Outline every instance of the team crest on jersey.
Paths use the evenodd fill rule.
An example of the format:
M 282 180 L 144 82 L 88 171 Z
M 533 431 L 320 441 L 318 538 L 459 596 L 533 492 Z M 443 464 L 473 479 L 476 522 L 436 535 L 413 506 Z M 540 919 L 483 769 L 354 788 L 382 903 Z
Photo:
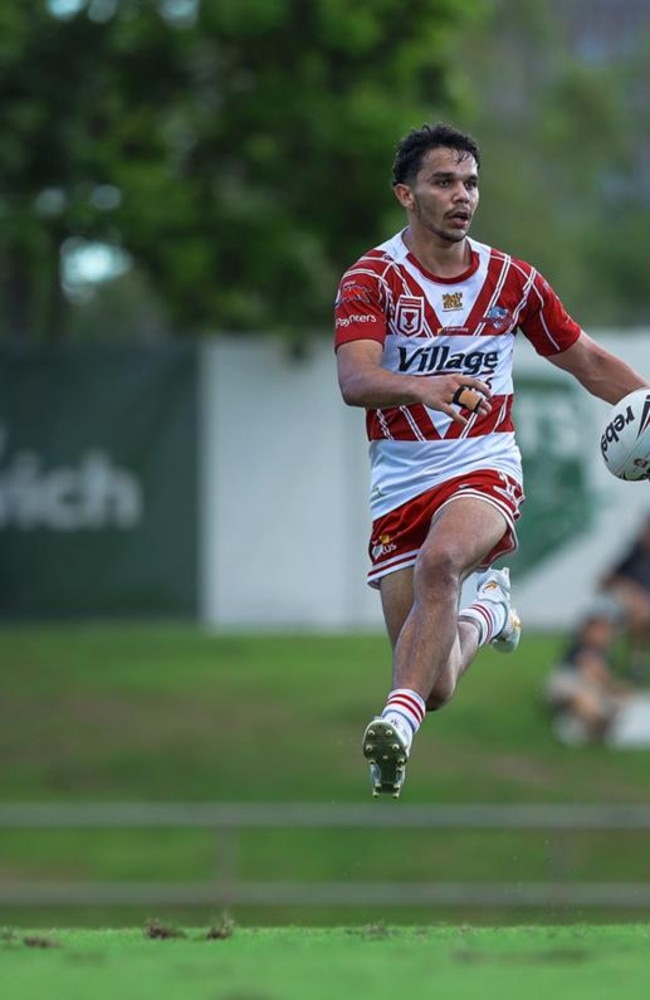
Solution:
M 485 315 L 484 320 L 487 325 L 493 330 L 498 333 L 505 331 L 510 325 L 512 319 L 512 315 L 508 309 L 498 306 L 494 306 L 489 309 Z
M 455 292 L 453 293 L 442 293 L 442 307 L 444 311 L 457 311 L 463 309 L 463 292 Z
M 403 335 L 408 336 L 416 335 L 422 331 L 424 320 L 424 299 L 420 297 L 400 296 L 397 303 L 395 318 L 395 325 L 398 332 Z

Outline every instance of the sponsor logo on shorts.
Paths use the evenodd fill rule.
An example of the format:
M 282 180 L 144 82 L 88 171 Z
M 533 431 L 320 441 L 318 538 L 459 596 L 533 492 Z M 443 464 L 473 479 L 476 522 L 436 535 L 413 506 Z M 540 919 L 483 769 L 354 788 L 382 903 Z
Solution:
M 396 551 L 397 549 L 397 545 L 391 541 L 391 536 L 388 534 L 381 534 L 377 542 L 372 545 L 371 553 L 374 561 L 381 557 Z
M 503 486 L 494 485 L 494 492 L 502 495 L 517 509 L 522 500 L 521 489 L 517 483 L 500 474 L 500 478 Z

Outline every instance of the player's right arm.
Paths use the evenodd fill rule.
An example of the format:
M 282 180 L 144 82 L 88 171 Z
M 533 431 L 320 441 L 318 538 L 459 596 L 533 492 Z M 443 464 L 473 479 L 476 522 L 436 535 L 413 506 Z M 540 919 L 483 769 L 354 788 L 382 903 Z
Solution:
M 376 259 L 366 255 L 344 275 L 339 286 L 335 309 L 338 379 L 343 398 L 347 404 L 372 409 L 382 409 L 419 404 L 445 413 L 463 426 L 467 421 L 458 408 L 458 394 L 464 389 L 477 390 L 480 395 L 468 393 L 461 403 L 482 416 L 490 412 L 490 390 L 485 383 L 471 376 L 451 373 L 428 376 L 417 376 L 391 371 L 381 365 L 391 305 L 391 290 L 385 278 L 385 261 L 380 264 L 380 273 L 375 270 Z
M 337 347 L 337 366 L 339 386 L 344 400 L 348 405 L 376 409 L 383 409 L 405 405 L 420 404 L 445 413 L 457 422 L 466 425 L 467 421 L 453 401 L 456 394 L 464 388 L 474 389 L 481 394 L 476 411 L 481 415 L 486 415 L 491 411 L 490 390 L 486 383 L 471 376 L 456 374 L 425 376 L 415 376 L 391 372 L 381 366 L 383 346 L 375 340 L 346 340 Z

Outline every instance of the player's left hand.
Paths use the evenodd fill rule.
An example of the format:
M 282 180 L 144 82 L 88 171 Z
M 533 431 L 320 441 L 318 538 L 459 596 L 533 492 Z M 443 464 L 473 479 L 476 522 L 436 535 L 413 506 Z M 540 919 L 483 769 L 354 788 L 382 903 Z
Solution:
M 468 386 L 460 386 L 456 391 L 451 402 L 473 413 L 489 409 L 486 405 L 486 397 L 480 392 Z

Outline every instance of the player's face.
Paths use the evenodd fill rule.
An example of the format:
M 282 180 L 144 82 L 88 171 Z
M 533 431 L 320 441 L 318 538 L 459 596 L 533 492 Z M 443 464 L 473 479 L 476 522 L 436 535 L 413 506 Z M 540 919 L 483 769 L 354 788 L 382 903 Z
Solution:
M 466 236 L 479 201 L 478 170 L 475 159 L 470 155 L 451 149 L 441 147 L 429 151 L 425 156 L 414 182 L 410 185 L 396 185 L 396 193 L 399 200 L 419 225 L 445 242 L 454 243 L 462 241 Z

